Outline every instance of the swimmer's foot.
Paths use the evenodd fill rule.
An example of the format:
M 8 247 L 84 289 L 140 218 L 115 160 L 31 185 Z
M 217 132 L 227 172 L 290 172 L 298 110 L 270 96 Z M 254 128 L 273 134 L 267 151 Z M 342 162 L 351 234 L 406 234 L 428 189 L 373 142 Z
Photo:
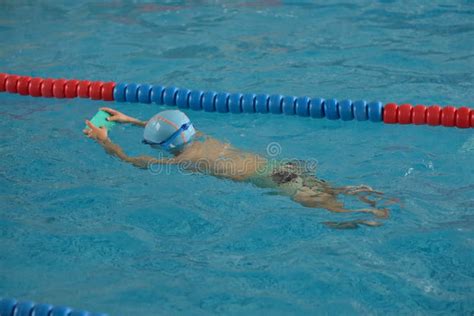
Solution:
M 360 227 L 360 225 L 363 225 L 371 227 L 377 227 L 383 225 L 380 223 L 375 221 L 359 220 L 353 220 L 355 221 L 339 222 L 333 222 L 331 221 L 327 222 L 323 222 L 324 225 L 330 228 L 337 229 L 356 229 Z
M 389 217 L 389 213 L 388 209 L 370 209 L 370 213 L 372 213 L 375 217 L 379 218 L 384 219 Z
M 376 222 L 376 221 L 360 220 L 358 223 L 362 225 L 368 226 L 371 227 L 375 227 L 382 226 L 382 223 Z
M 369 213 L 372 214 L 376 217 L 379 218 L 384 219 L 389 217 L 389 213 L 388 209 L 381 209 L 373 208 L 370 208 L 366 209 L 358 209 L 353 212 Z

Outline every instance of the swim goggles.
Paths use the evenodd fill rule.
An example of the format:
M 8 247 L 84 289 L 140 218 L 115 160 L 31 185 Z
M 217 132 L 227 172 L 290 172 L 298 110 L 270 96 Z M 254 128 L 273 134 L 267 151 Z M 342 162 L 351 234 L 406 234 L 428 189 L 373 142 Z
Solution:
M 143 139 L 142 142 L 143 144 L 152 145 L 159 145 L 165 148 L 169 148 L 172 142 L 183 132 L 187 130 L 192 126 L 191 122 L 188 122 L 184 124 L 177 130 L 171 135 L 166 139 L 160 142 L 154 142 Z

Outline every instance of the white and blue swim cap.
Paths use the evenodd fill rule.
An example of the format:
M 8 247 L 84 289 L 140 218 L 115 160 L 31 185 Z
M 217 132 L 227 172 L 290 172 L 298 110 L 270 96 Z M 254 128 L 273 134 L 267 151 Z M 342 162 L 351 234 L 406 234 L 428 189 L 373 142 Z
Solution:
M 144 138 L 143 143 L 153 145 L 160 145 L 166 149 L 175 148 L 190 142 L 196 132 L 189 118 L 182 112 L 178 110 L 167 110 L 159 113 L 152 117 L 147 123 L 144 130 Z

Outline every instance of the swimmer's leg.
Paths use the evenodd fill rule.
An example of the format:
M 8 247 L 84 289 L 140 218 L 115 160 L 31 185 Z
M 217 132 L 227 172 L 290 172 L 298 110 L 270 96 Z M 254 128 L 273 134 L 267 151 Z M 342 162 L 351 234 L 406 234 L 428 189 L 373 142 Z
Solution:
M 387 218 L 389 217 L 389 213 L 388 209 L 371 208 L 361 209 L 349 210 L 342 207 L 333 207 L 333 205 L 329 204 L 322 204 L 321 206 L 333 212 L 344 213 L 350 212 L 355 213 L 369 213 L 373 215 L 378 218 Z
M 308 188 L 304 187 L 299 189 L 293 197 L 293 200 L 299 203 L 304 206 L 314 208 L 324 208 L 332 212 L 341 213 L 370 213 L 379 218 L 387 218 L 389 215 L 389 211 L 386 209 L 382 209 L 372 208 L 351 210 L 344 208 L 344 204 L 336 199 L 337 194 L 332 194 L 329 192 L 316 192 Z
M 357 186 L 348 186 L 332 189 L 339 194 L 342 194 L 354 196 L 362 202 L 367 204 L 374 208 L 384 208 L 390 205 L 396 204 L 400 203 L 399 199 L 385 197 L 383 192 L 374 190 L 370 187 L 365 185 L 361 185 Z
M 355 195 L 359 193 L 369 193 L 375 195 L 383 195 L 383 192 L 377 191 L 366 185 L 359 185 L 357 186 L 348 186 L 333 188 L 334 191 L 339 193 L 342 194 L 351 195 Z

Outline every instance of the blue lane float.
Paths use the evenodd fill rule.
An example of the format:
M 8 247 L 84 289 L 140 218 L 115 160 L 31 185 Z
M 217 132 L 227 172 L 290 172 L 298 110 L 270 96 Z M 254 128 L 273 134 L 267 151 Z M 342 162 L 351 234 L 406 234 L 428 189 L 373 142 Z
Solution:
M 255 113 L 255 103 L 256 95 L 254 94 L 244 94 L 243 98 L 242 99 L 242 109 L 244 113 Z
M 124 83 L 118 83 L 115 87 L 113 93 L 114 100 L 118 102 L 143 103 L 154 103 L 159 105 L 176 106 L 180 108 L 198 111 L 226 113 L 266 113 L 305 116 L 316 118 L 327 118 L 331 120 L 351 120 L 379 122 L 383 121 L 383 104 L 378 101 L 369 103 L 363 100 L 358 101 L 329 99 L 263 94 L 247 94 L 192 90 L 173 87 L 156 86 L 148 84 Z
M 0 316 L 108 316 L 107 314 L 99 313 L 93 313 L 86 311 L 76 310 L 69 307 L 63 306 L 55 306 L 48 304 L 37 304 L 33 302 L 29 301 L 18 301 L 14 299 L 0 299 Z

